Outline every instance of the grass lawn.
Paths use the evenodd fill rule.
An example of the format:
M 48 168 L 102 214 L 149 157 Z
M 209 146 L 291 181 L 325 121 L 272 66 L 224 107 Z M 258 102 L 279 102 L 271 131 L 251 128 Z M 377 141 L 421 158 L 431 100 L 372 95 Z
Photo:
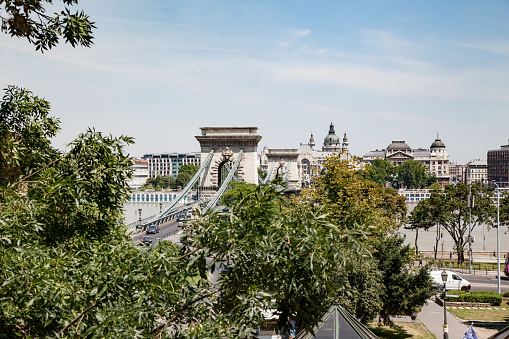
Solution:
M 396 322 L 394 328 L 389 327 L 385 326 L 379 327 L 377 322 L 374 322 L 368 325 L 368 328 L 377 336 L 382 339 L 403 339 L 407 338 L 426 339 L 437 339 L 419 320 L 414 322 Z
M 499 330 L 509 325 L 509 307 L 506 300 L 499 307 L 495 306 L 490 309 L 456 309 L 448 308 L 448 311 L 453 314 L 457 317 L 464 321 L 465 324 L 469 325 L 473 321 L 475 326 L 490 329 L 494 329 Z M 506 308 L 505 310 L 499 309 L 503 307 Z

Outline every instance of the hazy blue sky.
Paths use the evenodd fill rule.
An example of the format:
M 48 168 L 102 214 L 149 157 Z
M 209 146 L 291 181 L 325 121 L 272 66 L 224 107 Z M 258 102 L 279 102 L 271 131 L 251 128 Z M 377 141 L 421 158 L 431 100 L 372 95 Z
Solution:
M 320 148 L 332 120 L 339 136 L 347 132 L 352 154 L 361 156 L 371 150 L 385 148 L 394 140 L 404 140 L 413 148 L 428 148 L 438 133 L 452 159 L 464 164 L 473 158 L 486 158 L 486 151 L 508 143 L 509 73 L 509 1 L 273 1 L 255 1 L 81 0 L 78 7 L 88 13 L 97 24 L 93 48 L 73 48 L 63 44 L 43 54 L 25 41 L 0 34 L 0 81 L 3 89 L 10 83 L 27 88 L 52 102 L 52 114 L 62 119 L 62 130 L 54 144 L 61 148 L 90 126 L 108 134 L 133 136 L 137 143 L 128 150 L 134 157 L 147 153 L 200 151 L 195 137 L 203 126 L 257 126 L 263 138 L 260 145 L 272 148 L 295 148 L 308 141 L 311 131 Z

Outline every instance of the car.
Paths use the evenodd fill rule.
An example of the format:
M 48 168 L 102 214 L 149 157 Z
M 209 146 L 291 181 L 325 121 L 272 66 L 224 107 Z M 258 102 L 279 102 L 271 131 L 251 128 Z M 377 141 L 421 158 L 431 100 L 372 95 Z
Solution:
M 177 216 L 177 222 L 181 222 L 186 220 L 186 216 L 183 214 L 181 214 Z
M 146 234 L 155 234 L 160 232 L 160 230 L 159 226 L 155 225 L 153 225 L 149 226 L 146 230 Z
M 150 246 L 148 245 L 152 244 L 152 238 L 148 236 L 143 236 L 140 240 L 141 243 L 147 246 Z
M 451 271 L 445 271 L 447 273 L 446 290 L 455 290 L 470 291 L 471 287 L 470 283 L 465 279 L 461 277 L 456 273 Z M 442 278 L 442 274 L 444 271 L 431 271 L 430 274 L 434 286 L 439 287 L 444 285 Z

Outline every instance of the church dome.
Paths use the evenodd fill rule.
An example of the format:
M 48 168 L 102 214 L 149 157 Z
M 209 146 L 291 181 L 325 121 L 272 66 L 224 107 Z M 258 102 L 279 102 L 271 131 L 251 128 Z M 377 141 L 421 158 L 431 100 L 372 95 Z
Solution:
M 331 122 L 330 126 L 329 133 L 324 139 L 324 143 L 325 145 L 330 144 L 336 144 L 340 142 L 339 138 L 335 133 L 334 126 L 332 122 Z

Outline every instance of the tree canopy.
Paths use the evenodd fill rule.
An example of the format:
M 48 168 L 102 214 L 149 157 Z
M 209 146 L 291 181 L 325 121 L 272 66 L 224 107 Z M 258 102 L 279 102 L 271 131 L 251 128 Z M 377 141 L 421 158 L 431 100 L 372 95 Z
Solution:
M 454 242 L 455 249 L 458 255 L 458 260 L 460 263 L 464 261 L 464 254 L 465 246 L 468 241 L 467 237 L 469 225 L 469 186 L 463 183 L 459 183 L 455 185 L 447 185 L 444 190 L 434 190 L 430 198 L 419 202 L 411 217 L 412 222 L 415 227 L 421 226 L 425 228 L 432 224 L 443 227 L 449 234 Z M 482 224 L 492 225 L 496 217 L 496 207 L 491 201 L 492 193 L 487 187 L 480 184 L 475 184 L 471 186 L 471 229 L 473 230 L 477 225 Z
M 48 7 L 53 4 L 53 0 L 2 0 L 0 3 L 0 17 L 1 23 L 0 27 L 1 31 L 13 37 L 23 37 L 36 46 L 36 50 L 43 52 L 55 46 L 59 43 L 60 38 L 74 47 L 78 45 L 88 47 L 92 45 L 93 36 L 92 31 L 96 28 L 93 22 L 90 21 L 89 16 L 82 11 L 71 12 L 71 6 L 78 5 L 78 0 L 61 0 L 65 8 L 58 13 L 48 14 Z

